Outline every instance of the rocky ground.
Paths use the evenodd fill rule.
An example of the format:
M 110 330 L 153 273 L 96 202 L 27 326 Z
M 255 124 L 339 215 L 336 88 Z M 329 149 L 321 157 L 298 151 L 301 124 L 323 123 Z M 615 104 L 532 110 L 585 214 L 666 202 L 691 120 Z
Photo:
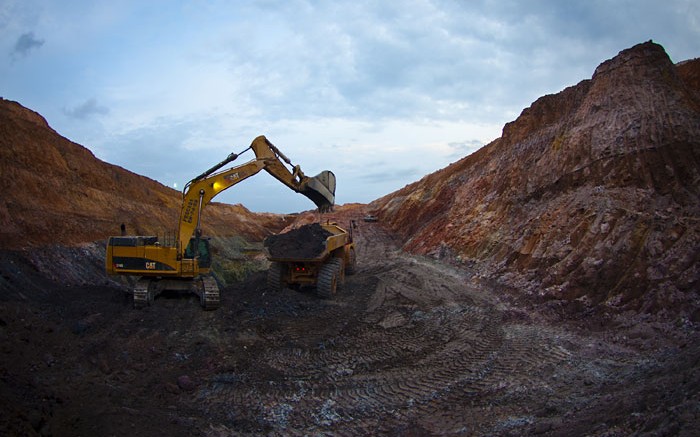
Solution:
M 538 302 L 522 300 L 466 271 L 399 251 L 396 240 L 380 223 L 362 223 L 354 230 L 358 252 L 357 274 L 348 277 L 341 293 L 332 300 L 318 299 L 312 291 L 266 293 L 264 272 L 224 289 L 222 308 L 211 312 L 202 311 L 195 297 L 163 295 L 150 307 L 135 311 L 123 289 L 111 285 L 59 288 L 47 281 L 41 293 L 4 292 L 0 297 L 0 431 L 4 435 L 170 435 L 174 436 L 283 435 L 598 435 L 693 435 L 700 420 L 699 334 L 691 322 L 667 323 L 637 314 L 579 310 L 573 305 L 554 300 Z M 4 272 L 15 260 L 4 257 Z

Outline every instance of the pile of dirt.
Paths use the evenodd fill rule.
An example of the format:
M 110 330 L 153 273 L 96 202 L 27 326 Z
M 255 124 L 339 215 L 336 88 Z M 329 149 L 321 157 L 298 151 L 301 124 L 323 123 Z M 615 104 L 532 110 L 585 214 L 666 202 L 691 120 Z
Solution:
M 324 251 L 326 239 L 333 234 L 326 230 L 318 223 L 313 223 L 297 228 L 285 233 L 271 236 L 266 239 L 264 243 L 270 254 L 274 258 L 312 259 L 317 257 Z

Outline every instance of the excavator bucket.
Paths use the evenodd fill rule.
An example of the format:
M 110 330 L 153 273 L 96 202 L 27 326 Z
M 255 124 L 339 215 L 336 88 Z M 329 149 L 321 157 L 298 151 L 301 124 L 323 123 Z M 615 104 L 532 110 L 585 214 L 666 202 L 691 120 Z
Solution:
M 320 211 L 323 212 L 331 210 L 335 201 L 336 178 L 333 172 L 326 170 L 313 177 L 308 177 L 304 182 L 300 193 L 304 195 L 314 202 Z

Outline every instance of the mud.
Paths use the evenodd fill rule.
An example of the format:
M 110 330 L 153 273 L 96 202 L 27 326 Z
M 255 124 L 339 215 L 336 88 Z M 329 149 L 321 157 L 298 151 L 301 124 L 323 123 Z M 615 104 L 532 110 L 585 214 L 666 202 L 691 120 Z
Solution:
M 273 258 L 310 259 L 317 258 L 324 251 L 326 239 L 332 234 L 317 223 L 302 226 L 285 233 L 270 236 L 265 240 L 264 244 Z
M 3 294 L 0 303 L 0 435 L 85 435 L 260 436 L 315 435 L 464 436 L 535 435 L 554 436 L 693 435 L 699 422 L 700 352 L 696 327 L 687 321 L 661 322 L 636 314 L 584 313 L 555 301 L 533 303 L 483 282 L 466 271 L 400 252 L 391 235 L 376 223 L 355 228 L 358 255 L 357 274 L 347 277 L 343 288 L 333 300 L 320 299 L 310 292 L 266 293 L 264 271 L 225 289 L 221 309 L 204 313 L 195 298 L 163 295 L 144 310 L 133 310 L 122 290 L 112 287 L 55 287 L 35 296 Z

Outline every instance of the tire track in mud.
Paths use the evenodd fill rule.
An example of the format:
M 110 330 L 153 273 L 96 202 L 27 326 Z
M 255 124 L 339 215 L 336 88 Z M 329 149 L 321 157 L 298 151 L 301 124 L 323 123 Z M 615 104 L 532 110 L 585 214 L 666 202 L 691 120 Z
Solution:
M 504 323 L 502 311 L 493 297 L 468 285 L 460 273 L 431 261 L 401 253 L 379 226 L 363 226 L 356 236 L 358 247 L 358 272 L 347 280 L 344 291 L 333 302 L 321 301 L 296 317 L 279 320 L 280 331 L 261 335 L 257 368 L 213 375 L 198 393 L 196 402 L 208 412 L 221 419 L 221 427 L 237 433 L 303 435 L 313 432 L 331 432 L 336 435 L 396 434 L 409 424 L 429 433 L 457 433 L 472 430 L 472 424 L 494 422 L 501 416 L 497 409 L 485 414 L 482 407 L 492 399 L 514 396 L 543 385 L 542 379 L 549 369 L 569 359 L 568 353 L 538 331 L 527 326 Z

